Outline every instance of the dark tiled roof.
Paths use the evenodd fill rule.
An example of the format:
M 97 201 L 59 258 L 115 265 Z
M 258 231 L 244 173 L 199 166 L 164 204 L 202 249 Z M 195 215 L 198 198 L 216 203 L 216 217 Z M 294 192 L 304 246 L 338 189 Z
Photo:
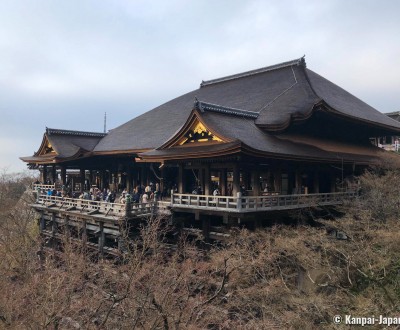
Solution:
M 102 133 L 78 131 L 58 129 L 46 128 L 46 131 L 43 137 L 42 146 L 47 143 L 46 138 L 55 152 L 56 153 L 44 154 L 39 154 L 40 150 L 32 156 L 26 157 L 21 157 L 19 158 L 26 162 L 47 162 L 68 160 L 73 159 L 93 150 L 98 143 L 106 134 Z
M 107 133 L 93 132 L 80 131 L 70 130 L 59 129 L 47 128 L 46 126 L 46 134 L 49 135 L 67 135 L 82 136 L 99 137 L 103 137 L 107 135 Z
M 55 129 L 46 128 L 46 135 L 54 150 L 56 151 L 58 159 L 66 158 L 70 158 L 93 150 L 100 140 L 102 138 L 108 134 L 102 133 L 89 132 Z
M 226 129 L 231 129 L 230 136 L 239 139 L 253 148 L 267 152 L 301 154 L 306 150 L 298 150 L 299 146 L 288 141 L 283 142 L 262 130 L 282 130 L 294 120 L 305 120 L 317 110 L 321 108 L 360 123 L 366 123 L 382 128 L 388 132 L 400 132 L 400 123 L 394 121 L 339 87 L 306 68 L 302 58 L 273 66 L 226 77 L 203 82 L 200 88 L 174 99 L 151 110 L 112 130 L 102 139 L 94 149 L 94 153 L 138 151 L 154 149 L 162 145 L 178 132 L 185 123 L 194 107 L 194 102 L 197 97 L 205 118 L 212 112 L 219 121 L 215 129 L 223 135 Z
M 270 66 L 241 73 L 215 79 L 207 81 L 202 81 L 202 82 L 199 87 L 203 87 L 209 85 L 227 81 L 237 79 L 254 75 L 265 72 L 276 70 L 281 68 L 294 66 L 301 65 L 305 67 L 306 65 L 304 57 L 303 56 L 302 58 L 289 61 Z
M 115 151 L 153 149 L 161 145 L 170 138 L 186 121 L 194 106 L 195 97 L 206 103 L 222 106 L 226 108 L 237 109 L 258 113 L 262 108 L 271 102 L 295 82 L 292 67 L 286 65 L 280 68 L 270 71 L 263 71 L 259 73 L 207 85 L 174 99 L 155 108 L 110 131 L 93 150 L 98 153 Z M 297 63 L 297 60 L 286 63 Z
M 226 107 L 214 104 L 203 102 L 198 101 L 196 97 L 195 105 L 195 109 L 197 109 L 201 111 L 201 112 L 208 111 L 227 114 L 230 115 L 235 115 L 244 118 L 251 118 L 255 119 L 259 116 L 258 112 L 249 111 L 240 109 Z
M 393 120 L 356 97 L 318 74 L 306 68 L 306 72 L 312 87 L 317 95 L 332 108 L 339 113 L 353 118 L 362 120 L 398 130 L 400 129 L 400 123 Z
M 302 139 L 294 137 L 267 134 L 261 130 L 255 124 L 253 120 L 244 120 L 239 117 L 231 116 L 224 116 L 223 114 L 209 113 L 203 113 L 202 118 L 206 125 L 226 137 L 232 139 L 239 140 L 252 149 L 260 151 L 266 154 L 288 158 L 311 159 L 323 159 L 337 162 L 343 160 L 346 162 L 371 162 L 372 158 L 378 157 L 382 150 L 371 145 L 363 146 L 350 143 L 345 144 L 335 141 L 326 141 L 322 142 L 316 138 L 310 137 Z

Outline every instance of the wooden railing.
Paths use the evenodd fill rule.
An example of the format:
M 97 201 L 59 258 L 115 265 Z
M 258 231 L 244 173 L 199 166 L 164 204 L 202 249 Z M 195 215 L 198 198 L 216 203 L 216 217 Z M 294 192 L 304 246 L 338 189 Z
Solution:
M 106 216 L 115 216 L 121 218 L 126 216 L 131 217 L 147 216 L 153 214 L 155 206 L 155 202 L 137 204 L 129 203 L 131 204 L 112 203 L 101 201 L 94 201 L 90 200 L 73 198 L 52 196 L 48 196 L 44 194 L 40 194 L 37 199 L 37 203 L 49 207 L 56 207 L 61 210 L 75 210 L 87 213 L 100 213 Z
M 38 191 L 38 190 L 43 191 L 43 190 L 46 191 L 49 189 L 51 189 L 51 190 L 55 188 L 55 184 L 33 184 L 33 187 L 32 185 L 33 190 Z
M 281 195 L 259 196 L 241 196 L 240 192 L 236 197 L 228 196 L 195 195 L 189 194 L 175 194 L 171 195 L 171 207 L 218 210 L 232 212 L 250 212 L 268 210 L 276 210 L 293 209 L 313 206 L 332 205 L 341 204 L 343 200 L 355 197 L 356 192 L 340 192 L 336 193 L 307 194 L 295 195 Z
M 344 200 L 352 198 L 356 196 L 356 192 L 341 192 L 337 193 L 306 194 L 298 195 L 281 195 L 259 196 L 241 196 L 240 192 L 236 197 L 228 196 L 197 195 L 189 194 L 172 194 L 170 203 L 165 201 L 134 204 L 134 203 L 125 204 L 64 197 L 48 196 L 45 194 L 38 194 L 37 203 L 49 207 L 56 207 L 61 210 L 74 210 L 91 214 L 100 213 L 106 216 L 114 216 L 119 218 L 128 217 L 141 217 L 153 215 L 157 212 L 157 205 L 163 210 L 168 208 L 167 203 L 170 208 L 181 208 L 211 210 L 243 213 L 250 212 L 293 209 L 316 206 L 331 205 L 341 204 Z

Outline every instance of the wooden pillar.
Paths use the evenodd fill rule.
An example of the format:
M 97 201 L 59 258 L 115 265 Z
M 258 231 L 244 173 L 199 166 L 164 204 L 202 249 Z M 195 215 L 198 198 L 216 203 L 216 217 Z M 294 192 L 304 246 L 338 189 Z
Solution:
M 69 239 L 70 235 L 69 220 L 69 216 L 67 215 L 65 215 L 64 222 L 64 233 L 67 239 Z
M 333 171 L 330 171 L 329 176 L 330 174 L 330 179 L 331 187 L 330 192 L 335 192 L 336 190 L 336 179 Z
M 129 168 L 127 173 L 126 182 L 126 188 L 129 193 L 131 192 L 132 186 L 131 181 L 132 183 L 132 173 L 130 168 Z
M 273 170 L 273 182 L 274 188 L 273 186 L 275 192 L 277 192 L 281 193 L 282 191 L 282 172 L 281 168 L 278 168 Z
M 164 190 L 166 173 L 166 172 L 164 165 L 161 169 L 161 174 L 160 187 L 160 191 L 163 192 Z
M 62 185 L 66 185 L 66 168 L 65 166 L 61 166 L 61 183 Z
M 318 169 L 314 172 L 313 179 L 313 193 L 319 193 L 319 174 Z
M 44 214 L 43 212 L 40 212 L 40 219 L 39 228 L 40 232 L 43 232 L 46 228 L 46 226 Z
M 99 170 L 98 178 L 97 183 L 98 188 L 102 191 L 103 189 L 103 170 Z
M 102 256 L 104 251 L 105 236 L 104 231 L 104 224 L 103 222 L 99 222 L 99 230 L 98 245 L 98 249 L 100 256 Z
M 87 241 L 87 224 L 86 220 L 83 220 L 82 225 L 82 234 L 81 238 L 82 240 L 82 244 L 85 248 Z
M 56 183 L 57 175 L 56 169 L 56 165 L 53 165 L 52 168 L 52 179 L 54 181 L 52 181 L 54 185 Z
M 208 164 L 206 164 L 204 171 L 204 194 L 207 195 L 211 195 L 212 193 L 211 180 L 210 169 L 210 165 Z
M 181 195 L 184 191 L 184 166 L 181 162 L 179 165 L 178 176 L 178 193 L 181 193 Z
M 254 169 L 251 174 L 251 183 L 253 190 L 253 196 L 257 196 L 261 195 L 260 188 L 260 184 L 259 173 L 258 169 Z
M 207 244 L 210 240 L 210 232 L 211 222 L 209 216 L 200 216 L 200 220 L 202 221 L 202 231 L 204 239 L 204 240 Z
M 232 185 L 233 192 L 233 196 L 237 196 L 237 193 L 240 192 L 240 173 L 239 166 L 238 164 L 234 164 L 233 169 L 233 187 Z
M 143 164 L 140 165 L 139 174 L 139 179 L 140 185 L 144 186 L 145 185 L 144 176 L 144 169 Z
M 149 169 L 147 165 L 149 164 L 144 164 L 144 170 L 143 168 L 144 172 L 143 170 L 144 174 L 144 185 L 147 186 L 149 185 Z
M 54 213 L 53 212 L 51 216 L 52 222 L 52 237 L 51 244 L 54 249 L 56 246 L 56 239 L 57 229 L 56 214 Z
M 220 192 L 222 196 L 226 196 L 227 194 L 227 171 L 226 169 L 222 169 L 221 168 L 219 176 L 220 175 L 219 179 L 220 183 Z
M 41 175 L 41 182 L 44 184 L 48 183 L 47 182 L 47 166 L 45 165 L 43 165 Z
M 81 192 L 85 191 L 84 190 L 85 182 L 85 171 L 84 169 L 80 169 L 80 178 L 81 188 Z
M 301 192 L 301 171 L 298 169 L 296 169 L 295 174 L 295 192 L 296 194 L 300 194 Z
M 198 173 L 199 185 L 201 186 L 202 194 L 205 194 L 205 190 L 204 175 L 204 170 L 202 166 L 201 166 Z

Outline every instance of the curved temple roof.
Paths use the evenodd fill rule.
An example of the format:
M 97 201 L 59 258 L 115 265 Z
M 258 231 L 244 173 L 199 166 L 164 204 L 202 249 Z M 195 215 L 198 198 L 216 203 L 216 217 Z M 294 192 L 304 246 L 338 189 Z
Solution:
M 43 137 L 42 143 L 38 151 L 33 156 L 27 157 L 20 157 L 20 159 L 26 162 L 37 163 L 45 163 L 61 161 L 73 159 L 83 155 L 93 150 L 102 137 L 106 136 L 106 133 L 89 132 L 58 129 L 46 128 L 46 131 Z
M 202 82 L 200 88 L 172 100 L 153 109 L 110 131 L 108 135 L 102 139 L 94 149 L 94 154 L 140 151 L 154 149 L 160 146 L 184 125 L 192 110 L 196 99 L 200 100 L 200 106 L 207 110 L 226 114 L 239 113 L 248 114 L 254 117 L 246 119 L 253 121 L 254 130 L 260 129 L 259 134 L 267 134 L 261 131 L 282 131 L 291 124 L 292 120 L 304 120 L 310 117 L 313 112 L 321 109 L 363 124 L 371 125 L 391 133 L 400 133 L 400 123 L 391 119 L 331 82 L 306 68 L 304 58 L 295 60 L 256 70 L 208 81 Z M 227 117 L 221 121 L 229 121 Z
M 380 152 L 358 146 L 350 147 L 348 142 L 344 143 L 324 141 L 320 144 L 318 139 L 310 140 L 288 131 L 293 122 L 306 121 L 316 112 L 323 112 L 364 127 L 364 132 L 371 130 L 371 136 L 378 133 L 400 134 L 400 123 L 388 117 L 346 91 L 307 68 L 303 57 L 298 59 L 259 69 L 203 82 L 199 88 L 163 104 L 104 134 L 100 133 L 47 129 L 45 136 L 52 146 L 55 152 L 53 156 L 40 150 L 32 157 L 24 157 L 20 159 L 29 162 L 46 162 L 50 159 L 57 161 L 72 159 L 84 155 L 95 155 L 143 153 L 143 157 L 153 158 L 179 154 L 179 147 L 174 146 L 168 151 L 160 147 L 175 137 L 187 123 L 193 111 L 215 132 L 230 139 L 225 146 L 214 146 L 210 149 L 203 146 L 198 151 L 210 151 L 232 153 L 238 150 L 285 157 L 290 155 L 294 158 L 337 159 L 346 154 L 358 155 L 358 159 L 376 156 Z M 186 146 L 187 153 L 192 149 Z

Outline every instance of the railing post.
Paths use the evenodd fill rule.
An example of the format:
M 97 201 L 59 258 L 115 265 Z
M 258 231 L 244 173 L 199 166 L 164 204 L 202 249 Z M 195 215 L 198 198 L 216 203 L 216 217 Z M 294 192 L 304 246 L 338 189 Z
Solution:
M 174 198 L 174 192 L 172 188 L 171 190 L 171 195 L 170 206 L 172 207 L 173 206 Z
M 237 210 L 241 211 L 242 209 L 242 194 L 241 192 L 237 192 Z

